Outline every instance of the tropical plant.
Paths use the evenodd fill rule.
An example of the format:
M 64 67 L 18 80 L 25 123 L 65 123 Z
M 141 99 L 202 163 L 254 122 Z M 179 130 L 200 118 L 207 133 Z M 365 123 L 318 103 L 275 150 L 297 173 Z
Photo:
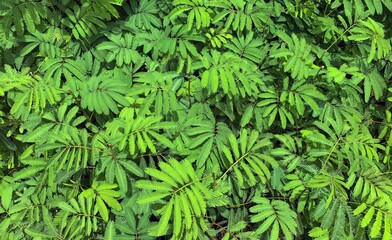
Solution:
M 392 240 L 392 28 L 392 2 L 387 0 L 278 0 L 274 1 L 248 0 L 1 0 L 0 8 L 0 239 L 241 239 L 313 239 L 317 240 L 364 239 Z

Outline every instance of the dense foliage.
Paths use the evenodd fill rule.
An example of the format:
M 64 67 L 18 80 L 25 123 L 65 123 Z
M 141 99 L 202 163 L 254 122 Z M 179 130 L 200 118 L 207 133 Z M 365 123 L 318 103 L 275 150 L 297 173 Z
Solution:
M 137 0 L 1 0 L 0 8 L 0 239 L 299 239 L 377 239 L 390 240 L 392 227 L 392 96 L 392 55 L 391 50 L 392 2 L 388 0 Z

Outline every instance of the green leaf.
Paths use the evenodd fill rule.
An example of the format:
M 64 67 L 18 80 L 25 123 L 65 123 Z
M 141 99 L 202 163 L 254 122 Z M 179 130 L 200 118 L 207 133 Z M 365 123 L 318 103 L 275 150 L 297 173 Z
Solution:
M 140 204 L 145 204 L 157 201 L 162 199 L 171 194 L 170 192 L 151 192 L 153 193 L 144 194 L 139 197 L 137 203 Z
M 324 236 L 328 234 L 328 230 L 327 229 L 323 229 L 319 227 L 314 227 L 316 228 L 312 228 L 312 230 L 310 230 L 308 235 L 311 237 L 316 238 L 318 238 Z
M 181 232 L 182 221 L 181 208 L 180 200 L 179 196 L 175 196 L 174 199 L 174 218 L 173 228 L 174 234 L 175 236 L 179 236 Z
M 157 140 L 164 145 L 170 148 L 174 148 L 174 145 L 169 139 L 162 135 L 152 131 L 147 132 L 151 135 Z
M 357 207 L 353 212 L 354 215 L 357 215 L 363 212 L 367 207 L 368 206 L 364 203 L 363 203 Z
M 373 207 L 371 207 L 367 212 L 363 218 L 361 222 L 361 227 L 365 227 L 369 224 L 372 219 L 373 216 L 375 212 L 375 208 Z
M 107 222 L 109 218 L 109 213 L 107 208 L 104 202 L 101 197 L 97 197 L 96 200 L 96 204 L 99 212 L 104 221 L 106 221 Z
M 164 192 L 167 191 L 173 191 L 173 187 L 163 182 L 158 182 L 146 180 L 139 180 L 136 182 L 136 186 L 139 188 L 142 188 L 148 190 L 152 190 Z
M 123 167 L 132 173 L 139 177 L 143 177 L 144 175 L 144 173 L 142 169 L 134 162 L 130 160 L 121 160 L 119 161 L 118 161 Z
M 43 169 L 45 167 L 39 166 L 31 166 L 33 167 L 28 167 L 14 173 L 13 178 L 14 182 L 15 181 L 22 179 L 27 178 L 32 176 Z
M 56 206 L 68 212 L 74 213 L 78 213 L 77 212 L 75 209 L 65 202 L 59 202 L 55 204 L 57 205 Z
M 279 239 L 279 225 L 278 221 L 275 221 L 272 228 L 271 232 L 270 237 L 271 240 L 275 240 Z
M 10 205 L 12 201 L 13 190 L 12 186 L 8 186 L 4 188 L 3 188 L 1 192 L 1 199 L 2 207 L 6 210 L 8 210 Z
M 186 195 L 181 192 L 180 191 L 180 195 L 182 206 L 182 211 L 184 215 L 184 217 L 186 229 L 190 229 L 192 225 L 192 218 L 190 209 L 191 209 L 190 205 L 187 199 Z
M 175 182 L 173 178 L 166 173 L 163 172 L 155 169 L 150 168 L 146 168 L 145 171 L 147 174 L 151 176 L 169 184 L 173 186 L 173 187 L 177 187 L 178 185 L 179 184 Z
M 391 228 L 390 217 L 385 214 L 384 221 L 384 232 L 382 240 L 386 240 L 391 237 L 391 231 L 387 230 Z
M 170 218 L 171 218 L 174 201 L 171 199 L 168 204 L 163 208 L 165 208 L 159 222 L 158 227 L 156 234 L 157 236 L 161 236 L 165 234 L 168 228 Z
M 259 234 L 261 234 L 268 230 L 272 224 L 273 224 L 276 219 L 275 216 L 271 216 L 269 217 L 257 228 L 256 232 Z
M 126 174 L 123 168 L 120 164 L 117 163 L 116 165 L 115 174 L 117 182 L 118 183 L 121 190 L 125 193 L 127 192 L 128 188 L 128 182 Z
M 377 211 L 377 214 L 376 219 L 371 229 L 370 237 L 375 238 L 380 232 L 382 224 L 383 215 L 382 211 L 378 210 L 380 211 Z
M 53 235 L 49 235 L 36 230 L 28 229 L 24 229 L 25 232 L 30 236 L 36 238 L 51 238 L 52 236 Z
M 114 240 L 115 238 L 115 234 L 116 236 L 115 231 L 114 223 L 113 221 L 109 221 L 106 226 L 104 238 L 104 240 Z

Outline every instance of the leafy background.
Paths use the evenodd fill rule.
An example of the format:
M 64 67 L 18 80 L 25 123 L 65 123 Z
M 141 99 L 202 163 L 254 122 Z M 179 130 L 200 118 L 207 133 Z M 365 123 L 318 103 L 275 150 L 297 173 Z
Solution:
M 388 0 L 275 0 L 164 0 L 2 0 L 0 6 L 0 239 L 327 239 L 391 239 L 392 203 L 391 157 L 392 135 L 391 102 L 392 57 L 391 50 L 392 2 Z

